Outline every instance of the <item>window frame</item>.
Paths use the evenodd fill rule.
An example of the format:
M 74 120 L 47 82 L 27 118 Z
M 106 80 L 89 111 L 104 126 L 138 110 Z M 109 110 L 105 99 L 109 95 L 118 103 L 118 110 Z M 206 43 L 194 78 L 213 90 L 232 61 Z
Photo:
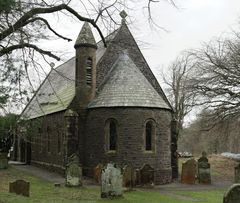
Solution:
M 61 154 L 62 146 L 62 134 L 60 128 L 57 128 L 57 154 Z
M 51 131 L 49 126 L 48 125 L 46 131 L 46 135 L 47 139 L 46 137 L 47 143 L 47 153 L 51 153 L 51 149 L 50 151 L 51 146 L 50 148 L 51 144 L 50 133 Z
M 108 119 L 107 119 L 105 123 L 105 149 L 107 153 L 116 153 L 118 149 L 118 123 L 116 119 L 112 118 Z M 112 122 L 115 126 L 116 141 L 115 148 L 116 149 L 111 149 L 110 144 L 110 137 L 111 127 L 110 129 L 111 124 Z
M 40 148 L 39 153 L 42 153 L 43 151 L 43 131 L 41 127 L 38 127 L 38 135 L 40 144 Z
M 151 119 L 147 119 L 144 123 L 143 134 L 143 141 L 144 139 L 143 145 L 143 149 L 145 153 L 154 153 L 156 149 L 156 132 L 157 128 L 156 123 L 154 119 L 150 118 Z M 147 149 L 147 125 L 150 124 L 151 126 L 151 148 L 149 149 Z

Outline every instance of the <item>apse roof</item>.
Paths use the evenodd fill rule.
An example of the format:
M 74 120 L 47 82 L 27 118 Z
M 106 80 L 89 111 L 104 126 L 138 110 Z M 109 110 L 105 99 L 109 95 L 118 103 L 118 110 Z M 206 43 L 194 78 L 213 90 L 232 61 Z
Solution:
M 168 105 L 153 87 L 139 69 L 129 57 L 126 53 L 122 53 L 119 57 L 115 63 L 104 81 L 100 86 L 98 90 L 97 94 L 93 101 L 89 104 L 88 108 L 107 107 L 144 107 L 161 108 L 170 109 L 169 105 Z

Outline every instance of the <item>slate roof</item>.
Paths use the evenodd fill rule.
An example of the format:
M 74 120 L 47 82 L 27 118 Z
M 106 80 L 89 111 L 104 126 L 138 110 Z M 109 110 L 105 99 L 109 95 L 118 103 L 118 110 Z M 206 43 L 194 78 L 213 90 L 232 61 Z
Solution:
M 68 107 L 70 103 L 73 99 L 75 95 L 75 80 L 74 82 L 75 74 L 74 68 L 75 66 L 75 62 L 74 57 L 68 61 L 55 69 L 52 69 L 36 93 L 32 98 L 22 113 L 21 118 L 24 119 L 30 119 L 42 116 L 48 114 L 64 110 Z
M 129 57 L 126 52 L 125 54 L 121 54 L 113 66 L 105 80 L 101 85 L 98 90 L 97 94 L 93 101 L 89 104 L 88 108 L 107 107 L 122 107 L 126 106 L 131 107 L 150 107 L 170 109 L 168 105 L 153 87 L 139 69 Z
M 21 114 L 21 118 L 31 119 L 67 109 L 73 99 L 75 95 L 75 56 L 63 64 L 54 69 L 52 69 L 46 78 L 40 86 L 34 95 Z M 96 53 L 97 71 L 97 84 L 98 92 L 101 85 L 105 80 L 111 69 L 121 53 L 126 49 L 129 55 L 135 65 L 140 71 L 145 78 L 153 88 L 154 91 L 158 93 L 158 97 L 160 96 L 165 103 L 158 106 L 160 108 L 165 108 L 172 109 L 166 97 L 159 84 L 148 65 L 143 56 L 128 28 L 126 24 L 123 22 L 122 26 L 118 29 L 105 38 L 107 43 L 109 47 L 105 48 L 102 41 L 98 42 L 97 45 L 98 48 Z M 88 43 L 94 43 L 89 41 L 88 41 Z
M 54 69 L 52 69 L 31 99 L 21 114 L 21 119 L 31 119 L 67 109 L 73 99 L 75 95 L 75 57 L 72 57 L 71 59 Z M 104 54 L 106 50 L 102 41 L 97 43 L 96 62 L 98 63 Z M 106 37 L 106 41 L 112 40 L 116 34 L 118 30 L 117 30 Z
M 91 45 L 97 48 L 95 39 L 91 30 L 90 26 L 88 22 L 85 22 L 78 36 L 74 46 L 76 48 L 83 45 L 87 45 L 86 44 L 91 46 Z

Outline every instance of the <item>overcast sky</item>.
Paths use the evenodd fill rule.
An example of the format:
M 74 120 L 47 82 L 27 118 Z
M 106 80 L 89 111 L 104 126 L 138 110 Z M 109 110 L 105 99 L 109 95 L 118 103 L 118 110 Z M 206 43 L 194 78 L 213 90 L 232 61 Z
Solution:
M 135 37 L 150 44 L 150 48 L 142 51 L 154 72 L 158 76 L 158 70 L 162 68 L 166 68 L 171 61 L 175 59 L 178 54 L 183 50 L 193 48 L 199 48 L 203 42 L 207 42 L 213 38 L 228 32 L 233 28 L 237 29 L 240 15 L 240 1 L 238 0 L 178 0 L 179 9 L 176 9 L 166 3 L 162 3 L 155 8 L 153 15 L 158 24 L 170 31 L 168 32 L 155 32 L 150 29 L 146 30 L 143 27 L 139 26 L 141 32 L 136 32 L 133 30 Z M 142 14 L 138 13 L 139 17 Z
M 193 48 L 199 48 L 203 42 L 207 42 L 213 38 L 219 36 L 224 32 L 229 32 L 233 27 L 237 28 L 240 14 L 240 0 L 177 0 L 178 10 L 164 0 L 152 4 L 152 14 L 154 21 L 160 26 L 168 30 L 168 32 L 155 28 L 155 29 L 150 26 L 147 20 L 147 10 L 143 8 L 147 1 L 136 1 L 132 7 L 133 9 L 128 11 L 130 18 L 126 18 L 129 23 L 131 18 L 132 22 L 129 26 L 145 57 L 157 78 L 159 79 L 161 69 L 166 69 L 169 63 L 177 57 L 182 50 Z M 61 41 L 47 43 L 45 46 L 57 50 L 61 50 L 68 54 L 64 56 L 64 60 L 74 55 L 74 50 L 73 46 L 82 25 L 79 21 L 74 21 L 65 23 L 59 22 L 55 28 L 61 33 L 73 39 L 72 43 Z M 97 32 L 93 29 L 95 37 L 99 39 Z M 65 19 L 59 19 L 59 21 L 63 21 Z

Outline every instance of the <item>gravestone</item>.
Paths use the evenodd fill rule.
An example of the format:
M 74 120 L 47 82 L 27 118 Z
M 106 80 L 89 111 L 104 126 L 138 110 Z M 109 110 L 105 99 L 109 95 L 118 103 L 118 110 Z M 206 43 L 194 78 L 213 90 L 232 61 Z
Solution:
M 97 183 L 100 183 L 101 181 L 101 177 L 103 166 L 103 164 L 99 163 L 94 169 L 94 178 Z
M 150 184 L 154 183 L 154 170 L 150 165 L 146 164 L 140 169 L 140 174 L 141 184 L 145 185 L 146 184 Z
M 204 150 L 202 153 L 202 155 L 198 160 L 198 162 L 208 162 L 207 154 Z
M 135 179 L 135 185 L 140 185 L 141 184 L 141 180 L 140 169 L 137 169 L 134 171 L 135 175 L 136 178 Z
M 190 159 L 188 160 L 184 163 L 183 162 L 182 166 L 181 183 L 188 184 L 195 184 L 195 181 L 197 169 L 197 163 L 194 159 Z
M 121 173 L 121 170 L 111 163 L 108 163 L 106 167 L 102 170 L 101 181 L 101 197 L 104 198 L 118 197 L 122 195 L 123 191 L 122 185 L 123 183 L 123 177 Z
M 16 193 L 16 194 L 25 196 L 29 197 L 30 189 L 30 183 L 23 180 L 16 180 L 16 181 L 9 184 L 9 192 L 12 193 Z
M 134 170 L 131 166 L 127 165 L 126 164 L 123 168 L 123 187 L 132 188 L 134 185 L 135 187 L 136 181 L 136 175 Z
M 4 169 L 8 168 L 8 160 L 7 153 L 3 152 L 0 152 L 0 169 Z
M 200 184 L 211 184 L 211 178 L 210 167 L 210 163 L 208 161 L 206 152 L 202 152 L 202 157 L 198 159 L 198 179 Z
M 239 162 L 238 166 L 235 167 L 235 183 L 240 183 L 240 164 Z
M 69 163 L 67 165 L 66 170 L 65 185 L 71 187 L 77 187 L 82 185 L 82 169 L 79 165 L 79 160 L 77 155 L 73 154 L 69 159 Z
M 233 184 L 226 192 L 224 195 L 223 202 L 224 203 L 240 203 L 240 184 Z

